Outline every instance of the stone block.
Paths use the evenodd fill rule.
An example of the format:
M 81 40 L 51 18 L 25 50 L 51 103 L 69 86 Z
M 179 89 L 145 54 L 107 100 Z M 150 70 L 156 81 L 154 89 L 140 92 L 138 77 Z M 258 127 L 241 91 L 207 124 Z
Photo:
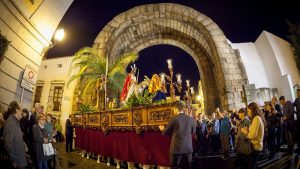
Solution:
M 226 94 L 228 99 L 233 99 L 234 97 L 233 93 L 228 93 Z
M 229 104 L 228 106 L 228 110 L 232 110 L 236 108 L 235 104 Z
M 225 76 L 225 80 L 233 80 L 233 76 L 231 75 L 226 74 Z

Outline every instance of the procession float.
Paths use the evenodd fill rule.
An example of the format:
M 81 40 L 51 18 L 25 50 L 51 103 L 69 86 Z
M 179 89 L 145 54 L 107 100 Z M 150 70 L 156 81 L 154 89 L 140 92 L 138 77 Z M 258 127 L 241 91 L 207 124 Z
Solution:
M 155 165 L 169 167 L 169 153 L 170 137 L 162 135 L 158 125 L 166 125 L 169 121 L 177 112 L 175 105 L 176 101 L 180 100 L 180 96 L 175 96 L 175 89 L 181 94 L 182 86 L 181 73 L 174 76 L 172 60 L 168 58 L 167 62 L 169 73 L 161 73 L 152 75 L 151 79 L 145 76 L 143 81 L 138 84 L 138 77 L 139 71 L 135 64 L 131 64 L 138 57 L 137 54 L 126 54 L 118 61 L 110 67 L 104 58 L 99 57 L 93 49 L 89 48 L 84 48 L 77 52 L 72 63 L 79 69 L 79 73 L 72 76 L 70 82 L 77 78 L 81 78 L 80 83 L 84 83 L 79 93 L 83 96 L 90 89 L 96 93 L 96 97 L 92 97 L 96 102 L 96 108 L 82 104 L 72 116 L 75 128 L 75 146 L 89 155 L 89 153 L 96 154 L 99 162 L 99 156 L 108 157 L 116 160 L 118 169 L 120 166 L 120 161 L 127 161 L 130 169 L 134 162 L 147 166 Z M 189 80 L 186 80 L 187 89 L 183 98 L 191 106 L 194 96 L 194 88 L 190 86 Z M 114 92 L 122 88 L 122 90 L 117 97 L 109 99 L 109 92 Z M 126 75 L 125 67 L 130 64 L 131 72 Z M 119 86 L 110 90 L 109 87 Z M 169 90 L 170 96 L 166 98 Z M 175 82 L 172 80 L 175 76 Z M 108 165 L 110 164 L 108 159 Z

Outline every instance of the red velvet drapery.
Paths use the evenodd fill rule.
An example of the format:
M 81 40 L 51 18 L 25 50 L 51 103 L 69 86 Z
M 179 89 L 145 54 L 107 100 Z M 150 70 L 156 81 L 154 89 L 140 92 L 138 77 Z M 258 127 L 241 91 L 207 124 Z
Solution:
M 76 127 L 75 130 L 76 135 L 75 142 L 76 147 L 86 151 L 98 154 L 104 156 L 132 162 L 140 163 L 150 165 L 169 166 L 169 156 L 170 138 L 161 134 L 161 132 L 155 131 L 146 131 L 140 135 L 135 133 L 134 131 L 111 131 L 106 135 L 101 131 L 93 129 L 87 129 Z

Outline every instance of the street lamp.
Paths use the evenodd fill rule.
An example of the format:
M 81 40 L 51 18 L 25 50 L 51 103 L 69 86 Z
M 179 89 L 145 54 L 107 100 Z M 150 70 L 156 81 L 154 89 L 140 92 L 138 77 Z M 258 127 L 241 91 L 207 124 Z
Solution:
M 64 37 L 65 34 L 64 29 L 58 29 L 55 34 L 55 40 L 57 41 L 61 41 Z
M 42 56 L 44 57 L 46 53 L 47 53 L 49 49 L 53 48 L 57 43 L 58 42 L 62 41 L 62 38 L 63 40 L 65 34 L 64 29 L 60 28 L 62 29 L 58 29 L 55 33 L 54 38 L 54 43 L 53 43 L 46 47 L 44 47 L 41 53 Z

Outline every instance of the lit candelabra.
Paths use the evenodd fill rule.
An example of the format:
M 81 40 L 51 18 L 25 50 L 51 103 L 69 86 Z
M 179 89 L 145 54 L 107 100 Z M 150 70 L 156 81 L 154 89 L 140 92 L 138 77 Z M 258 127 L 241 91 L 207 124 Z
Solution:
M 175 86 L 180 94 L 181 93 L 182 87 L 182 85 L 181 74 L 176 74 L 176 82 L 173 82 L 173 77 L 174 71 L 173 73 L 172 59 L 168 59 L 167 61 L 168 67 L 170 74 L 170 76 L 169 76 L 164 73 L 161 73 L 160 75 L 162 84 L 165 88 L 169 83 L 170 88 L 170 92 L 171 98 L 173 101 L 176 100 L 175 93 Z
M 195 94 L 194 89 L 194 87 L 190 87 L 190 80 L 186 80 L 187 91 L 185 91 L 185 95 L 184 98 L 185 98 L 187 102 L 192 103 L 194 99 Z

